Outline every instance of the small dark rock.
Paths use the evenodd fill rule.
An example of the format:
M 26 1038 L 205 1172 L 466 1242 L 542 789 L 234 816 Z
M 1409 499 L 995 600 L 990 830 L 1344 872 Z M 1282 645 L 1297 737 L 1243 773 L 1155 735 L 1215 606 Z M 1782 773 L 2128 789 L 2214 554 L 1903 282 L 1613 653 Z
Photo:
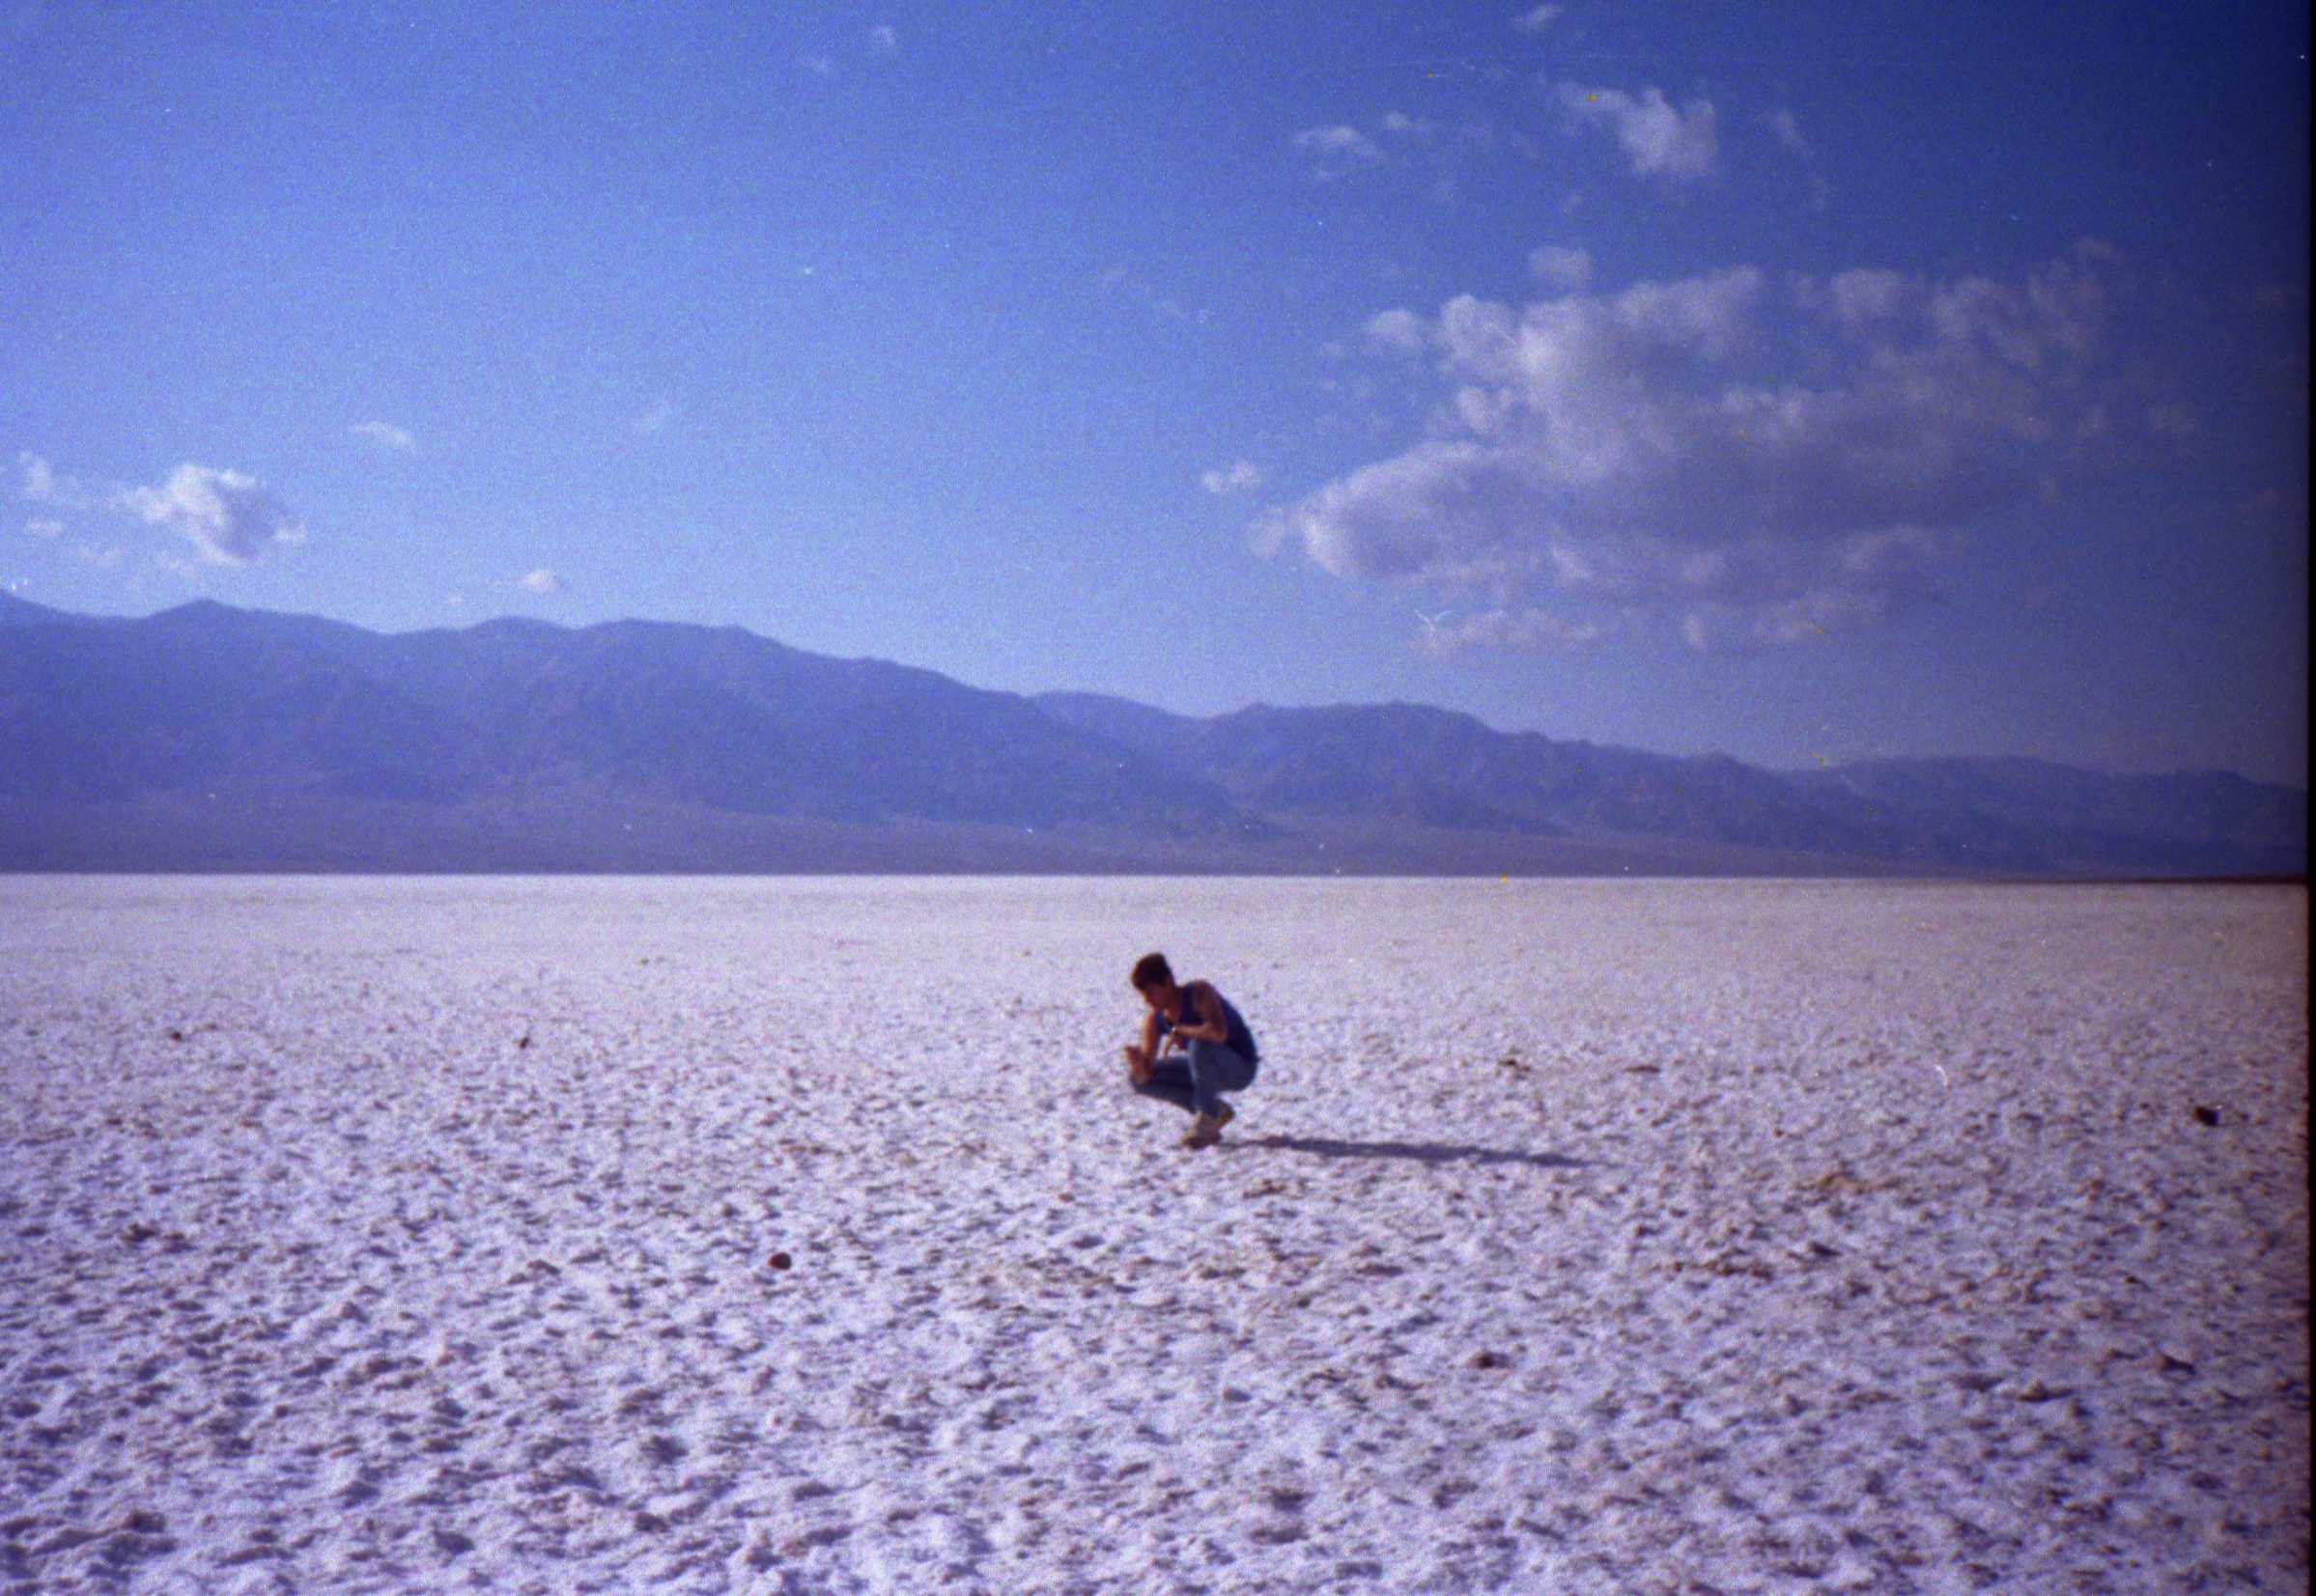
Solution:
M 2219 1122 L 2219 1111 L 2214 1107 L 2198 1106 L 2192 1111 L 2192 1117 L 2207 1127 L 2217 1127 Z
M 1479 1369 L 1495 1369 L 1507 1366 L 1507 1359 L 1497 1353 L 1485 1349 L 1474 1354 L 1470 1365 Z
M 530 1045 L 531 1039 L 527 1033 L 520 1037 L 516 1045 L 518 1050 L 527 1050 Z
M 787 1251 L 775 1251 L 766 1259 L 766 1267 L 776 1271 L 786 1271 L 792 1268 L 792 1258 Z

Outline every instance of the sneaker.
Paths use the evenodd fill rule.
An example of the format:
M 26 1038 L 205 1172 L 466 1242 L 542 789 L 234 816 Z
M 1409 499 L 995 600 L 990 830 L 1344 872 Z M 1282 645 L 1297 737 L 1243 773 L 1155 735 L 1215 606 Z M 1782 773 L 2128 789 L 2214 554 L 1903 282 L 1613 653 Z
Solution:
M 1181 1145 L 1186 1148 L 1197 1149 L 1213 1146 L 1220 1141 L 1220 1129 L 1223 1121 L 1220 1115 L 1198 1114 L 1194 1119 L 1191 1129 L 1181 1139 Z

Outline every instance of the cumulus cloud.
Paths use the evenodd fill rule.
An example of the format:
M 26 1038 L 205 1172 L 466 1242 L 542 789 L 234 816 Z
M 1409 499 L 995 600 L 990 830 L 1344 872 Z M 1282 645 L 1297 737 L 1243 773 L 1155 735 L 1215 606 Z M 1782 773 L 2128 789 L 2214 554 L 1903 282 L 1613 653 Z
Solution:
M 118 507 L 152 524 L 177 532 L 191 542 L 202 563 L 238 567 L 257 561 L 274 544 L 300 544 L 307 534 L 298 519 L 259 481 L 241 472 L 188 463 L 179 466 L 161 487 L 129 489 L 118 496 Z
M 1324 486 L 1272 515 L 1259 532 L 1270 547 L 1291 546 L 1336 576 L 1411 584 L 1482 599 L 1487 607 L 1448 629 L 1429 628 L 1426 646 L 1565 649 L 1668 628 L 1698 648 L 1798 642 L 1873 626 L 1932 596 L 1968 546 L 1965 529 L 1991 510 L 2026 499 L 2083 449 L 2113 322 L 2111 250 L 2090 243 L 2011 284 L 1977 277 L 1943 283 L 1875 270 L 1777 285 L 1748 266 L 1599 294 L 1573 292 L 1517 306 L 1459 295 L 1431 316 L 1391 322 L 1393 334 L 1420 344 L 1443 382 L 1431 435 Z M 1779 373 L 1779 350 L 1807 350 L 1807 380 Z
M 91 485 L 57 471 L 45 459 L 27 451 L 18 455 L 19 489 L 26 500 L 57 508 L 130 518 L 179 533 L 192 543 L 201 564 L 243 567 L 262 557 L 273 546 L 302 543 L 307 533 L 301 521 L 262 482 L 240 471 L 184 463 L 159 487 Z M 41 521 L 36 526 L 59 525 L 53 521 Z
M 533 570 L 520 578 L 518 585 L 527 592 L 541 596 L 553 596 L 561 594 L 565 589 L 565 584 L 558 574 L 550 569 L 541 567 Z
M 382 421 L 371 421 L 355 425 L 352 430 L 353 434 L 387 450 L 404 453 L 413 452 L 417 444 L 412 434 L 404 429 Z
M 1370 347 L 1407 354 L 1420 353 L 1426 346 L 1426 334 L 1424 320 L 1402 307 L 1378 313 L 1363 326 L 1363 336 Z
M 1709 100 L 1697 99 L 1676 108 L 1656 87 L 1646 87 L 1636 96 L 1621 90 L 1564 81 L 1552 85 L 1552 96 L 1571 130 L 1605 129 L 1614 136 L 1634 175 L 1678 183 L 1695 183 L 1712 176 L 1720 165 L 1716 110 Z
M 1223 495 L 1250 491 L 1260 487 L 1263 480 L 1262 470 L 1251 462 L 1240 460 L 1228 466 L 1208 470 L 1200 474 L 1200 485 L 1209 494 Z

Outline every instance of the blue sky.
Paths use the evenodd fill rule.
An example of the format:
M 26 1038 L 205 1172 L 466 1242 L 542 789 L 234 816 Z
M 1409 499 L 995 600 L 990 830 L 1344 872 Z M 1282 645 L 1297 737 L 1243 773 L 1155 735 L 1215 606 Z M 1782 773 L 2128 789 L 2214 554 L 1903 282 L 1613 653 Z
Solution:
M 630 616 L 739 625 L 814 651 L 892 658 L 1001 689 L 1097 689 L 1200 714 L 1264 702 L 1426 701 L 1555 736 L 1792 767 L 1877 754 L 2023 754 L 2122 770 L 2218 767 L 2305 783 L 2309 70 L 2302 7 L 2248 4 L 1431 4 L 824 6 L 69 5 L 0 1 L 0 585 L 64 609 L 137 615 L 201 596 L 402 630 L 524 612 L 574 625 Z

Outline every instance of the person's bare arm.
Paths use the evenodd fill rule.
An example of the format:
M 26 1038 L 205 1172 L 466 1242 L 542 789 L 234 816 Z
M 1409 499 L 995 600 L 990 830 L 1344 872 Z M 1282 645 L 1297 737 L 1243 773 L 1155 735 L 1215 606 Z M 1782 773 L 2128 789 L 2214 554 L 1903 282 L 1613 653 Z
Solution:
M 1177 1024 L 1172 1034 L 1184 1043 L 1197 1040 L 1227 1044 L 1229 1036 L 1227 1021 L 1217 992 L 1207 982 L 1200 981 L 1185 989 L 1186 1006 L 1198 1022 L 1194 1024 Z
M 1138 1084 L 1149 1079 L 1158 1043 L 1158 1025 L 1155 1011 L 1144 1013 L 1141 1028 L 1140 1044 L 1126 1048 L 1125 1052 L 1130 1078 Z

